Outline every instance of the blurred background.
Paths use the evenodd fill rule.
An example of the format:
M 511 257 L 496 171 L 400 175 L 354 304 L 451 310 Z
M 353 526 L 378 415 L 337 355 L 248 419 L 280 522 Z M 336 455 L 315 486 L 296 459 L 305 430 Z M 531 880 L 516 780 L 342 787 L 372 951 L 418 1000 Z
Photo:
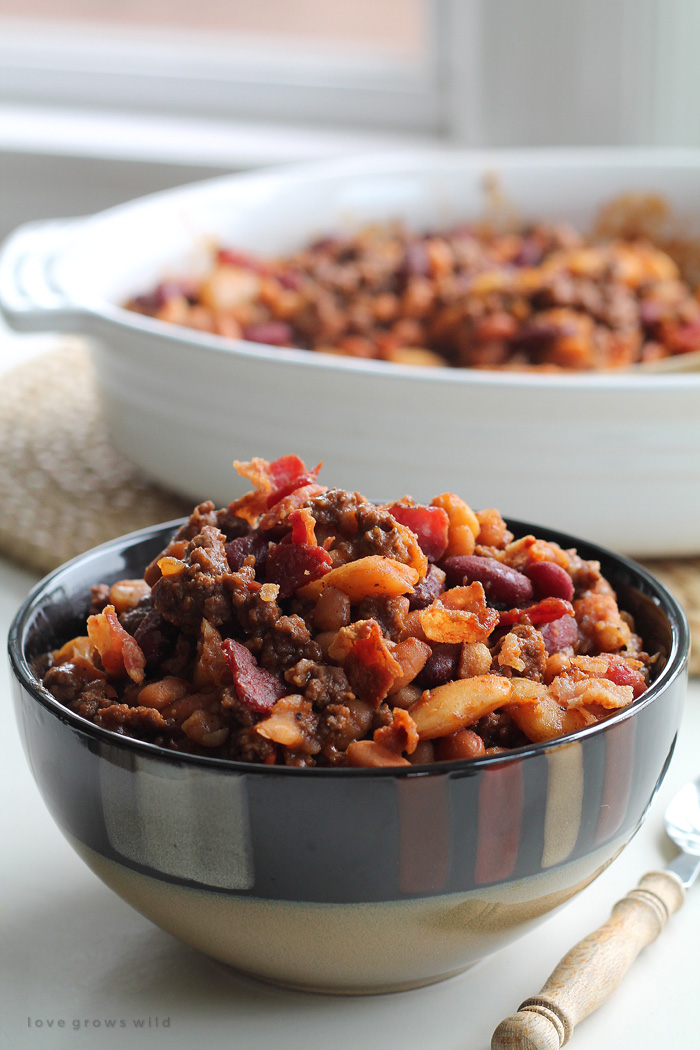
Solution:
M 0 237 L 25 219 L 86 213 L 153 190 L 231 170 L 360 151 L 451 143 L 476 147 L 563 145 L 700 145 L 700 74 L 695 56 L 700 32 L 700 5 L 694 0 L 259 0 L 64 0 L 0 0 Z

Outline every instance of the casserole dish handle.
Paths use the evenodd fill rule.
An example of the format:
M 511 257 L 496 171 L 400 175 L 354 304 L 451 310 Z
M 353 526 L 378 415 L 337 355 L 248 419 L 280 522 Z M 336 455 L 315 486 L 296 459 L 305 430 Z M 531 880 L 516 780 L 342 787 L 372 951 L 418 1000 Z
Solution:
M 69 219 L 29 223 L 21 226 L 8 237 L 0 248 L 0 310 L 10 326 L 20 331 L 71 330 L 81 309 L 70 303 L 55 281 L 54 268 L 61 249 L 72 235 L 79 220 Z

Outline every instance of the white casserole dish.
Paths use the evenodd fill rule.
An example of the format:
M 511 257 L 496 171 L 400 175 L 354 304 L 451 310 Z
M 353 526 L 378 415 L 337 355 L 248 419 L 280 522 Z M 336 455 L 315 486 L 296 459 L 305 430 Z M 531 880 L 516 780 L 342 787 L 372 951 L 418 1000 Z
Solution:
M 214 242 L 266 255 L 285 252 L 338 227 L 358 228 L 370 221 L 400 218 L 416 228 L 441 226 L 484 214 L 484 174 L 497 173 L 505 196 L 524 218 L 565 219 L 586 230 L 601 204 L 626 191 L 662 193 L 686 229 L 700 216 L 700 151 L 568 150 L 376 156 L 222 178 L 143 198 L 88 218 L 23 226 L 6 241 L 0 257 L 0 308 L 11 325 L 20 330 L 60 329 L 94 336 L 94 357 L 107 420 L 116 446 L 154 478 L 189 497 L 226 503 L 241 491 L 230 461 L 295 451 L 311 464 L 323 458 L 326 477 L 376 498 L 407 491 L 419 500 L 449 488 L 461 493 L 477 508 L 497 505 L 504 514 L 574 533 L 632 555 L 680 555 L 700 552 L 700 374 L 523 374 L 409 367 L 265 347 L 181 328 L 126 311 L 119 304 L 169 276 L 203 270 Z

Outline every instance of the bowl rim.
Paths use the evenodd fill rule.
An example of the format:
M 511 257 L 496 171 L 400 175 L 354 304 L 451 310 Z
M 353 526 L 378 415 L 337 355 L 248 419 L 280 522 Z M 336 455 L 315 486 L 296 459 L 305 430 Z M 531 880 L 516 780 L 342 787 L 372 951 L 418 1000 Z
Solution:
M 565 547 L 585 546 L 592 556 L 585 560 L 613 561 L 644 586 L 643 591 L 666 616 L 671 630 L 671 644 L 666 663 L 659 676 L 638 699 L 605 719 L 572 733 L 537 743 L 532 742 L 497 755 L 394 767 L 314 767 L 272 766 L 232 759 L 170 751 L 160 745 L 115 733 L 98 726 L 62 705 L 34 675 L 24 652 L 25 633 L 34 612 L 40 608 L 45 594 L 60 578 L 81 563 L 99 560 L 102 554 L 133 546 L 148 538 L 177 529 L 188 518 L 178 518 L 116 537 L 77 556 L 53 570 L 34 586 L 14 616 L 8 636 L 8 656 L 12 671 L 20 687 L 61 722 L 91 739 L 160 761 L 215 771 L 267 776 L 344 777 L 421 777 L 445 774 L 470 776 L 485 770 L 512 764 L 535 755 L 543 755 L 597 735 L 634 717 L 653 702 L 686 671 L 690 644 L 690 629 L 684 610 L 673 594 L 650 572 L 632 559 L 589 541 L 579 540 L 567 533 L 510 518 L 505 521 L 522 535 L 531 533 L 558 542 Z
M 497 148 L 476 150 L 437 148 L 427 151 L 413 149 L 364 153 L 353 156 L 291 163 L 267 169 L 229 173 L 144 195 L 75 220 L 74 237 L 58 254 L 51 267 L 59 285 L 61 264 L 85 233 L 130 214 L 181 205 L 231 186 L 232 194 L 231 210 L 246 206 L 246 192 L 257 187 L 273 187 L 344 178 L 419 176 L 434 171 L 462 170 L 482 175 L 501 166 L 503 172 L 540 170 L 547 177 L 561 169 L 574 166 L 599 171 L 655 166 L 674 171 L 700 171 L 700 147 L 583 147 Z M 331 355 L 297 348 L 280 347 L 198 331 L 129 311 L 121 304 L 67 292 L 70 306 L 85 315 L 87 326 L 125 328 L 156 339 L 177 342 L 215 356 L 227 355 L 243 362 L 284 362 L 302 367 L 367 375 L 375 382 L 381 378 L 408 381 L 447 382 L 470 386 L 523 387 L 594 390 L 648 389 L 651 384 L 670 391 L 700 386 L 700 372 L 634 372 L 624 369 L 549 372 L 420 366 Z M 241 199 L 235 200 L 236 188 Z

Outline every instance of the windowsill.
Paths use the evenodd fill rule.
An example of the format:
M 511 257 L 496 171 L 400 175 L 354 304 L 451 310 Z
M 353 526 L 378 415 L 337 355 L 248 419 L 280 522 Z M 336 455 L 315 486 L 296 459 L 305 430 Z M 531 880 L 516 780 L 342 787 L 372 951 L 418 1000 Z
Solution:
M 189 165 L 227 169 L 337 157 L 361 153 L 416 149 L 430 150 L 442 145 L 439 139 L 428 136 L 393 134 L 363 131 L 354 132 L 279 124 L 220 121 L 81 109 L 64 109 L 25 105 L 0 104 L 0 152 L 7 152 L 167 164 Z

